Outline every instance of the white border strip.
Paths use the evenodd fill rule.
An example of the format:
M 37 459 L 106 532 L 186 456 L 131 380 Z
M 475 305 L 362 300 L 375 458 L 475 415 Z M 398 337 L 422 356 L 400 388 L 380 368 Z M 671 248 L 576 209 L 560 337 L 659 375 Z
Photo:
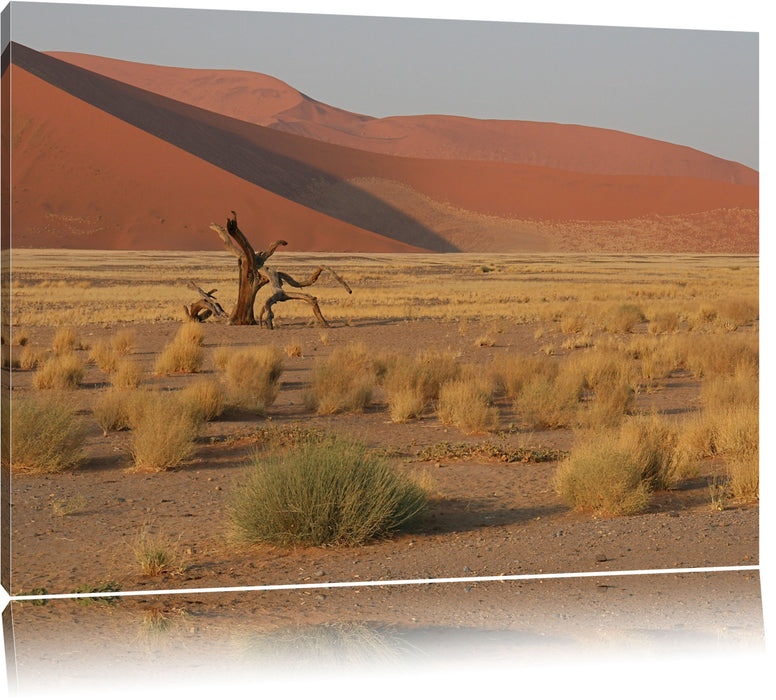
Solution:
M 89 598 L 140 597 L 148 596 L 214 593 L 227 593 L 282 590 L 295 590 L 392 586 L 443 583 L 468 583 L 520 581 L 526 581 L 542 579 L 591 578 L 642 575 L 760 571 L 760 565 L 747 566 L 680 568 L 665 569 L 562 573 L 549 573 L 468 577 L 374 581 L 329 582 L 324 583 L 260 585 L 231 587 L 158 590 L 138 590 L 128 591 L 10 596 L 10 602 Z

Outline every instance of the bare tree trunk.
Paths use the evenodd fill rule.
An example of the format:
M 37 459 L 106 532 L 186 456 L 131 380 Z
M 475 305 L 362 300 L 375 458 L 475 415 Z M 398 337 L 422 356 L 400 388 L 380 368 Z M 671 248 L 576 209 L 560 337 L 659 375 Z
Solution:
M 228 250 L 238 257 L 238 296 L 237 301 L 229 317 L 228 323 L 235 325 L 252 325 L 256 324 L 253 307 L 258 290 L 270 281 L 259 270 L 273 253 L 278 246 L 287 244 L 281 240 L 273 242 L 266 251 L 255 251 L 237 225 L 237 214 L 232 210 L 232 217 L 227 217 L 227 229 L 212 223 L 210 227 L 218 233 Z

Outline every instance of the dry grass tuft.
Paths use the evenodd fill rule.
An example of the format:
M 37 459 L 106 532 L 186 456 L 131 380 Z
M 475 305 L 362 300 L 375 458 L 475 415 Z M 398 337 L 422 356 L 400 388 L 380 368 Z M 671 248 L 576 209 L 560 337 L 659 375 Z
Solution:
M 186 323 L 181 327 L 176 336 L 163 350 L 155 362 L 155 374 L 192 373 L 200 372 L 203 362 L 203 355 L 201 346 L 202 340 L 202 332 L 198 325 L 191 323 Z
M 648 507 L 652 490 L 672 487 L 676 478 L 674 454 L 677 442 L 676 430 L 657 415 L 626 420 L 617 432 L 596 430 L 586 434 L 559 466 L 555 476 L 555 489 L 567 504 L 579 510 L 588 510 L 605 515 L 626 515 L 641 512 Z
M 135 342 L 135 333 L 131 330 L 123 330 L 116 333 L 111 340 L 111 347 L 118 355 L 123 356 L 129 354 L 133 349 Z
M 99 341 L 91 347 L 89 354 L 89 359 L 93 361 L 101 371 L 109 374 L 115 371 L 119 358 L 118 352 L 105 341 Z
M 251 543 L 267 543 L 284 546 L 355 546 L 391 534 L 415 520 L 423 513 L 428 496 L 421 486 L 358 443 L 332 437 L 304 443 L 289 451 L 268 455 L 256 455 L 243 481 L 235 491 L 232 500 L 231 517 L 234 535 L 237 539 Z
M 75 417 L 64 396 L 50 396 L 43 398 L 28 398 L 14 401 L 10 425 L 10 449 L 11 465 L 15 470 L 39 473 L 56 473 L 76 468 L 82 462 L 85 431 L 82 422 Z
M 69 328 L 61 328 L 56 333 L 52 342 L 52 350 L 56 355 L 67 354 L 72 352 L 80 347 L 75 331 Z
M 44 362 L 45 354 L 41 351 L 36 349 L 29 345 L 25 345 L 19 357 L 19 368 L 23 370 L 31 370 L 36 368 Z
M 302 348 L 301 344 L 297 342 L 293 342 L 288 344 L 284 349 L 288 357 L 302 357 Z
M 73 352 L 53 356 L 47 359 L 33 377 L 33 385 L 38 389 L 50 389 L 61 390 L 77 388 L 83 378 L 84 368 L 80 358 Z
M 335 349 L 328 357 L 318 360 L 313 368 L 312 385 L 304 398 L 306 406 L 320 415 L 326 415 L 344 412 L 361 413 L 371 401 L 376 382 L 375 366 L 370 354 L 365 345 L 352 343 L 344 347 Z
M 230 355 L 224 368 L 224 377 L 230 402 L 245 407 L 263 416 L 275 401 L 280 387 L 280 378 L 284 369 L 282 353 L 276 346 L 261 346 L 255 348 L 237 351 Z
M 605 321 L 605 329 L 610 332 L 619 333 L 632 333 L 635 327 L 646 320 L 646 318 L 641 308 L 633 304 L 621 304 L 611 311 Z
M 437 411 L 440 421 L 445 424 L 452 425 L 469 434 L 488 432 L 497 429 L 499 425 L 499 411 L 493 404 L 493 391 L 492 382 L 480 376 L 474 368 L 466 368 L 461 377 L 447 382 L 440 388 Z
M 199 417 L 203 421 L 209 421 L 221 416 L 226 406 L 226 394 L 221 384 L 216 379 L 202 379 L 181 390 L 180 401 L 186 406 L 188 411 Z
M 130 410 L 131 392 L 115 388 L 111 388 L 99 396 L 92 407 L 93 416 L 106 435 L 111 431 L 117 431 L 126 429 L 130 427 Z
M 133 553 L 142 573 L 146 576 L 156 576 L 162 574 L 180 574 L 186 570 L 186 566 L 182 557 L 177 551 L 177 545 L 171 545 L 163 538 L 159 536 L 152 537 L 144 530 L 133 545 Z
M 194 451 L 195 440 L 201 427 L 201 422 L 197 416 L 186 410 L 179 398 L 175 394 L 156 392 L 138 392 L 132 406 L 128 406 L 129 420 L 133 431 L 130 449 L 135 469 L 141 471 L 160 471 L 173 468 L 190 458 Z
M 138 363 L 127 358 L 124 358 L 119 360 L 111 377 L 111 382 L 113 386 L 119 389 L 129 389 L 136 388 L 143 382 L 144 372 Z

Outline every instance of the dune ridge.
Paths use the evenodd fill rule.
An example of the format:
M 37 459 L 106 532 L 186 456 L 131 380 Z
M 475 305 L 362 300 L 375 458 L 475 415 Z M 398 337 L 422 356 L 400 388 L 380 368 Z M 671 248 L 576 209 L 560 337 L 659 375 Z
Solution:
M 234 208 L 258 224 L 266 237 L 285 237 L 299 250 L 400 251 L 553 250 L 606 247 L 606 235 L 589 236 L 589 230 L 612 231 L 618 222 L 626 222 L 631 249 L 702 250 L 709 246 L 709 212 L 722 211 L 713 242 L 725 252 L 757 252 L 759 194 L 755 172 L 704 154 L 701 160 L 717 163 L 701 177 L 687 177 L 689 159 L 671 175 L 592 173 L 611 167 L 609 147 L 597 163 L 589 140 L 572 127 L 518 123 L 538 151 L 549 133 L 557 133 L 556 151 L 570 143 L 583 142 L 572 157 L 592 172 L 461 155 L 486 146 L 481 133 L 501 134 L 501 124 L 451 117 L 400 117 L 378 120 L 322 105 L 272 77 L 242 72 L 162 68 L 93 57 L 42 53 L 12 44 L 12 67 L 2 79 L 13 78 L 14 245 L 117 248 L 208 249 L 220 245 L 206 225 Z M 383 141 L 402 122 L 414 124 L 411 136 L 400 139 L 415 155 L 397 155 L 364 148 L 360 134 L 382 134 Z M 657 141 L 654 152 L 640 160 L 639 153 L 624 148 L 619 160 L 653 167 L 665 145 Z M 320 129 L 337 133 L 355 146 L 314 137 Z M 441 143 L 458 144 L 455 158 L 438 154 Z M 525 143 L 508 141 L 497 154 L 524 149 Z M 612 144 L 627 136 L 593 129 Z M 501 220 L 498 237 L 488 233 L 494 218 Z M 455 224 L 433 212 L 455 212 Z M 726 183 L 725 177 L 751 183 Z M 456 137 L 462 129 L 471 136 Z

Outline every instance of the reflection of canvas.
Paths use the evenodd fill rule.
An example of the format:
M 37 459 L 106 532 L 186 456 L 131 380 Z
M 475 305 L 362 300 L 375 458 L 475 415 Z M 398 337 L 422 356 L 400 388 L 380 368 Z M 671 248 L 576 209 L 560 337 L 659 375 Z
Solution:
M 3 58 L 3 582 L 13 596 L 19 641 L 65 609 L 45 596 L 78 593 L 96 598 L 90 607 L 70 601 L 65 621 L 106 611 L 163 631 L 216 605 L 204 590 L 277 585 L 308 587 L 285 595 L 259 627 L 293 631 L 311 624 L 313 642 L 338 619 L 368 646 L 376 625 L 397 626 L 401 640 L 379 638 L 379 648 L 425 644 L 424 629 L 457 626 L 532 633 L 567 613 L 540 596 L 542 615 L 509 618 L 518 582 L 486 583 L 497 577 L 678 571 L 581 588 L 545 583 L 594 609 L 603 594 L 624 629 L 648 609 L 625 600 L 659 590 L 669 601 L 685 601 L 687 581 L 700 581 L 688 608 L 742 613 L 747 621 L 734 646 L 759 642 L 759 201 L 756 34 L 203 11 L 21 4 Z M 109 53 L 79 35 L 53 45 L 46 30 L 66 17 L 90 21 L 115 40 Z M 463 612 L 460 624 L 418 584 L 389 587 L 378 583 L 454 579 L 445 595 Z M 201 38 L 217 29 L 234 37 L 237 49 L 204 66 Z M 130 592 L 188 591 L 186 605 L 138 606 Z M 673 131 L 707 100 L 736 106 L 725 112 L 706 106 L 708 128 Z M 148 27 L 148 45 L 123 46 L 122 35 L 136 21 Z M 553 48 L 553 62 L 520 70 L 531 47 Z M 163 59 L 153 38 L 171 22 L 187 31 L 167 31 L 169 54 Z M 404 47 L 389 63 L 379 59 L 382 45 Z M 603 73 L 580 83 L 580 71 L 592 61 Z M 255 40 L 247 53 L 236 38 L 248 28 Z M 700 635 L 713 634 L 706 618 L 697 617 Z M 250 605 L 235 591 L 227 605 Z M 510 655 L 515 637 L 498 648 Z

